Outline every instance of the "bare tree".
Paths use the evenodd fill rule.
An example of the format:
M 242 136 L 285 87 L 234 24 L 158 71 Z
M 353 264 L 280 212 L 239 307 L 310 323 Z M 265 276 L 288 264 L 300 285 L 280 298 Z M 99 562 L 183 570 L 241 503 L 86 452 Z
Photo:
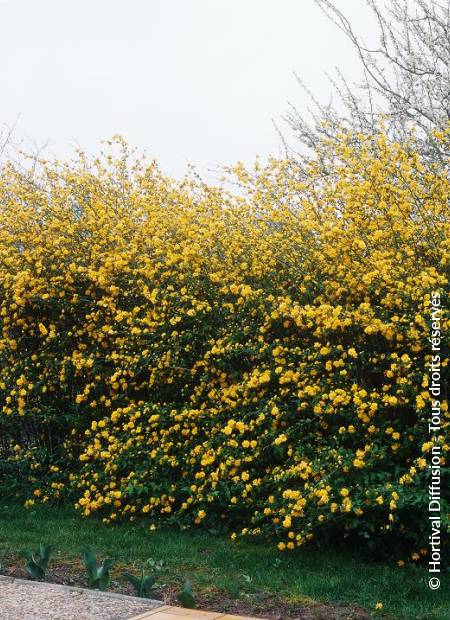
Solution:
M 415 130 L 417 144 L 423 154 L 434 159 L 444 156 L 433 137 L 433 131 L 446 128 L 450 120 L 450 0 L 392 0 L 381 8 L 377 0 L 365 0 L 373 13 L 378 28 L 379 44 L 373 47 L 368 47 L 352 26 L 350 19 L 330 0 L 314 0 L 321 10 L 352 42 L 364 72 L 365 79 L 362 85 L 351 86 L 339 70 L 336 79 L 332 79 L 333 86 L 343 103 L 344 112 L 339 112 L 331 105 L 325 106 L 318 103 L 298 77 L 300 82 L 310 95 L 314 104 L 313 121 L 306 119 L 293 107 L 287 118 L 290 125 L 303 143 L 312 147 L 320 136 L 335 137 L 342 125 L 361 131 L 374 131 L 379 124 L 381 116 L 385 118 L 390 135 L 397 141 L 402 141 Z

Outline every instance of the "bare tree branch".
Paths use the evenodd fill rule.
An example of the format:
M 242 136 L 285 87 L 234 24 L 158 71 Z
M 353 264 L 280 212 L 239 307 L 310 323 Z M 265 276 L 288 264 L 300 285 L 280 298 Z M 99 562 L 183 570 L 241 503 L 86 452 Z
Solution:
M 423 154 L 432 159 L 436 157 L 437 147 L 432 132 L 447 128 L 450 118 L 450 0 L 392 0 L 381 7 L 380 0 L 366 0 L 378 27 L 379 45 L 367 45 L 355 31 L 349 18 L 330 0 L 313 0 L 320 9 L 353 44 L 364 73 L 364 83 L 358 86 L 350 85 L 338 69 L 337 78 L 329 78 L 335 92 L 344 106 L 344 112 L 338 112 L 331 105 L 325 106 L 316 100 L 299 78 L 299 82 L 310 97 L 316 111 L 309 122 L 293 108 L 287 116 L 287 120 L 301 141 L 309 147 L 317 141 L 318 137 L 337 133 L 342 126 L 361 131 L 375 131 L 381 116 L 386 117 L 389 134 L 397 141 L 403 141 L 411 136 L 411 130 L 415 131 L 417 144 Z

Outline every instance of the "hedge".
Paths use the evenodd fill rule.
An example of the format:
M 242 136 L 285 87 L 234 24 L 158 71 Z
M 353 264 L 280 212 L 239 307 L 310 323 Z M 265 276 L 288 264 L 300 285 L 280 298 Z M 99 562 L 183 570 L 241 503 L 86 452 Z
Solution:
M 35 502 L 71 501 L 86 517 L 97 512 L 105 521 L 145 519 L 151 529 L 164 522 L 229 532 L 232 539 L 243 536 L 268 537 L 283 551 L 310 541 L 349 536 L 377 549 L 398 546 L 416 559 L 426 554 L 429 524 L 426 517 L 430 450 L 430 298 L 448 293 L 449 241 L 449 180 L 445 163 L 424 163 L 411 145 L 392 144 L 381 131 L 373 136 L 342 134 L 337 141 L 322 142 L 309 162 L 274 160 L 246 169 L 241 163 L 227 171 L 224 185 L 208 185 L 196 178 L 175 181 L 165 176 L 154 163 L 135 157 L 118 138 L 109 153 L 94 161 L 81 153 L 73 163 L 39 162 L 32 166 L 3 165 L 0 177 L 0 464 L 3 487 L 18 491 L 17 476 L 24 481 L 28 507 Z M 449 418 L 446 401 L 442 401 L 441 475 L 448 473 L 446 433 Z M 449 133 L 439 133 L 435 139 L 448 145 Z M 442 332 L 448 324 L 448 311 L 442 310 Z

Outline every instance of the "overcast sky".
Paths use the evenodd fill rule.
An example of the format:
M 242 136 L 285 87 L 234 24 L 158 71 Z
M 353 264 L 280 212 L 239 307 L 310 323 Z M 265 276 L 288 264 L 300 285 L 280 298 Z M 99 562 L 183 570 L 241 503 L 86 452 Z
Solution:
M 328 101 L 331 87 L 323 73 L 339 65 L 349 77 L 357 80 L 361 74 L 350 43 L 323 15 L 312 0 L 0 0 L 0 122 L 10 126 L 17 121 L 15 135 L 27 145 L 48 143 L 47 154 L 65 157 L 78 144 L 93 154 L 98 151 L 100 141 L 118 133 L 159 161 L 166 172 L 181 177 L 190 161 L 203 171 L 218 164 L 252 160 L 255 155 L 279 154 L 279 139 L 272 123 L 272 118 L 283 127 L 282 117 L 291 101 L 300 110 L 306 109 L 309 102 L 292 75 L 295 70 L 320 100 Z M 358 30 L 368 34 L 374 24 L 364 0 L 337 0 L 336 4 L 349 13 Z

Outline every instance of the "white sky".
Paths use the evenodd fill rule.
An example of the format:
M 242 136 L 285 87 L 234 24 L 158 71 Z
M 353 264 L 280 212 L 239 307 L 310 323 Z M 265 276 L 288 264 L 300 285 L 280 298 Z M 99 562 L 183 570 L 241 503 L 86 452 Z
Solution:
M 328 101 L 330 86 L 323 72 L 340 65 L 346 75 L 356 80 L 361 76 L 355 55 L 349 42 L 323 15 L 312 0 L 0 0 L 0 124 L 16 125 L 15 136 L 27 145 L 49 143 L 45 153 L 65 158 L 77 144 L 92 153 L 98 152 L 100 141 L 120 132 L 133 146 L 145 149 L 149 156 L 157 158 L 166 172 L 178 176 L 184 174 L 188 161 L 203 171 L 220 163 L 231 163 L 237 160 L 252 161 L 255 155 L 279 154 L 279 139 L 272 123 L 273 118 L 283 127 L 282 117 L 291 102 L 305 112 L 309 102 L 293 76 L 295 70 L 321 101 Z M 337 0 L 336 4 L 350 15 L 358 31 L 369 33 L 374 24 L 364 0 Z

